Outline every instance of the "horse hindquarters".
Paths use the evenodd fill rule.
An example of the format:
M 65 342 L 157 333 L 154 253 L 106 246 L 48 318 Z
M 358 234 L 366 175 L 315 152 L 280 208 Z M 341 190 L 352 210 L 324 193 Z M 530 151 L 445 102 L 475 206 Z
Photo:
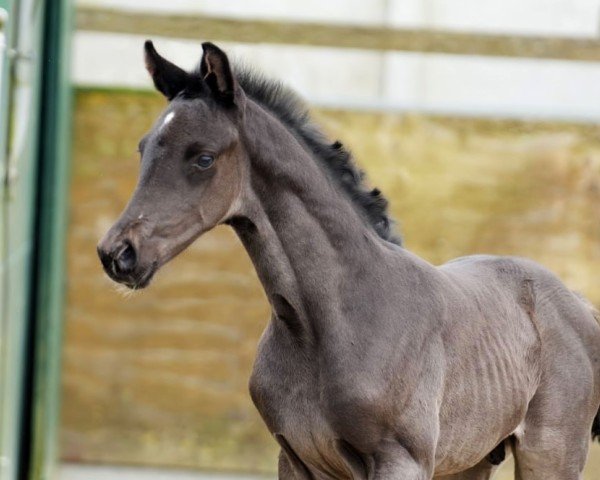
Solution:
M 539 319 L 540 331 L 542 339 L 542 375 L 539 386 L 529 406 L 525 419 L 515 433 L 513 448 L 517 480 L 581 480 L 589 446 L 590 430 L 599 434 L 598 411 L 600 400 L 600 327 L 594 318 L 589 305 L 564 287 L 556 278 L 546 275 L 536 281 L 537 286 L 536 313 Z

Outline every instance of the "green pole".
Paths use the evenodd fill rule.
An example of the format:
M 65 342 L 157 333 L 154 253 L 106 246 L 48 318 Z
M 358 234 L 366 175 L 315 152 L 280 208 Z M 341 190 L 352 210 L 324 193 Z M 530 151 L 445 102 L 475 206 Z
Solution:
M 35 308 L 33 315 L 34 332 L 33 337 L 34 349 L 30 455 L 28 459 L 29 480 L 53 479 L 58 457 L 58 442 L 60 377 L 66 270 L 66 240 L 69 182 L 69 159 L 71 148 L 71 123 L 70 44 L 72 29 L 72 3 L 67 0 L 46 0 L 45 5 L 42 80 L 40 115 L 38 195 L 36 233 L 36 259 L 34 276 Z

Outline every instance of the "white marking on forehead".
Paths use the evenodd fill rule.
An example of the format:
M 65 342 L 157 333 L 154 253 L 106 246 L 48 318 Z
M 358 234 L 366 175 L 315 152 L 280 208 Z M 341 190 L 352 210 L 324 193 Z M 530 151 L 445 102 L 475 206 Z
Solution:
M 171 111 L 166 115 L 160 128 L 161 130 L 170 123 L 173 119 L 175 115 L 175 112 Z

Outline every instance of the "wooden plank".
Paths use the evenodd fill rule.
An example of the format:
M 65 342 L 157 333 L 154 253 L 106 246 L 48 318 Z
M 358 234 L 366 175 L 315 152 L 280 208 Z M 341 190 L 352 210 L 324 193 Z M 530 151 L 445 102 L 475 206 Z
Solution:
M 284 22 L 240 19 L 195 15 L 175 15 L 153 14 L 87 7 L 79 7 L 76 16 L 76 25 L 79 30 L 132 34 L 148 36 L 158 36 L 197 40 L 232 41 L 243 43 L 267 43 L 361 49 L 383 51 L 397 51 L 504 57 L 591 61 L 600 61 L 600 41 L 595 39 L 540 36 L 497 35 L 421 29 L 401 29 L 366 26 Z

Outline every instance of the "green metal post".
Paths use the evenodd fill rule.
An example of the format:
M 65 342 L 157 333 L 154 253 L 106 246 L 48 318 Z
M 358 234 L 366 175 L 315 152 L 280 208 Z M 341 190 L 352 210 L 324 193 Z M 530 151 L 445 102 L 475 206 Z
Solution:
M 69 182 L 69 159 L 71 148 L 71 135 L 70 41 L 72 29 L 71 2 L 67 0 L 46 1 L 41 105 L 40 110 L 41 126 L 40 130 L 38 220 L 36 226 L 36 240 L 37 252 L 35 276 L 36 307 L 33 319 L 35 327 L 34 341 L 35 347 L 33 398 L 32 437 L 29 479 L 36 480 L 52 478 L 57 459 L 60 377 L 63 310 L 65 292 L 66 242 Z

